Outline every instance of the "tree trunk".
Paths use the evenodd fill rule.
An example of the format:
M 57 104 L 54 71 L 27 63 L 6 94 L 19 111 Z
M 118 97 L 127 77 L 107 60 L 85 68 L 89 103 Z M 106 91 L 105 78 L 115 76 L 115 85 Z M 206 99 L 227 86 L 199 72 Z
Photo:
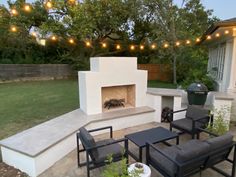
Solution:
M 176 57 L 177 59 L 176 54 L 174 51 L 173 56 L 173 84 L 177 84 L 177 78 L 176 69 L 177 71 L 176 66 Z
M 176 32 L 176 28 L 174 16 L 175 16 L 173 6 L 173 1 L 169 1 L 171 2 L 170 11 L 171 12 L 170 15 L 170 30 L 171 36 L 170 34 L 171 40 L 171 44 L 172 42 L 171 47 L 172 45 L 171 49 L 171 53 L 173 62 L 173 84 L 177 84 L 176 64 L 177 54 L 176 55 L 175 44 L 176 40 L 177 42 Z

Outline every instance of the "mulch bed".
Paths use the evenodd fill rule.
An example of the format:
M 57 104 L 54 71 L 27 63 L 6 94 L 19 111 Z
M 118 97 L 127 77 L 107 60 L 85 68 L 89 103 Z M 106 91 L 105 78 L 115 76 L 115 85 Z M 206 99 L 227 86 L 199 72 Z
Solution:
M 28 177 L 28 175 L 13 167 L 5 164 L 5 163 L 0 162 L 0 177 Z

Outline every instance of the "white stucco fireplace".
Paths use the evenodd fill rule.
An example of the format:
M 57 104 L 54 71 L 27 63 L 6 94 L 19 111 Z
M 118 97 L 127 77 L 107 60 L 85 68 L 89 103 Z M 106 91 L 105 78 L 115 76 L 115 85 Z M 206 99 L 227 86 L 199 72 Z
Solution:
M 124 109 L 128 108 L 146 106 L 147 77 L 147 71 L 137 70 L 137 58 L 133 57 L 99 57 L 95 58 L 90 58 L 90 71 L 79 71 L 79 87 L 80 103 L 80 107 L 87 115 L 102 113 L 107 111 L 111 111 L 119 109 Z M 109 109 L 104 107 L 105 102 L 112 99 L 123 100 L 123 105 L 113 108 L 113 107 Z

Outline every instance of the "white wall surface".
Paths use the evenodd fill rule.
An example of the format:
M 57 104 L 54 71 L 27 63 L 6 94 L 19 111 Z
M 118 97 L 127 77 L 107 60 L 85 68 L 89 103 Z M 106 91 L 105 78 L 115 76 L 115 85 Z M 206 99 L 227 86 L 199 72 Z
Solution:
M 102 101 L 101 88 L 104 87 L 114 86 L 131 85 L 135 85 L 136 89 L 135 90 L 135 106 L 138 107 L 145 106 L 146 101 L 147 83 L 147 71 L 137 70 L 137 58 L 127 57 L 99 57 L 97 58 L 91 58 L 91 71 L 84 71 L 79 72 L 79 85 L 80 105 L 81 109 L 88 115 L 102 113 Z

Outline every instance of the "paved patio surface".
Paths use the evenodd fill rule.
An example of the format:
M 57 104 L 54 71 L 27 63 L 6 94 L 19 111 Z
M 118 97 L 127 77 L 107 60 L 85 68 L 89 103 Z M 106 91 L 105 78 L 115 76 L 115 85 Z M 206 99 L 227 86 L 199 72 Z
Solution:
M 72 152 L 52 166 L 52 167 L 39 176 L 42 177 L 85 177 L 87 176 L 86 171 L 86 167 L 78 168 L 77 165 L 77 154 L 76 150 L 73 150 Z M 146 124 L 139 126 L 132 127 L 124 129 L 117 131 L 114 132 L 114 138 L 117 139 L 122 138 L 127 134 L 147 129 L 155 127 L 160 126 L 167 128 L 170 126 L 166 123 L 148 123 L 150 124 Z M 208 169 L 200 173 L 193 176 L 196 177 L 221 177 L 223 176 L 210 169 Z M 100 169 L 95 169 L 91 171 L 91 177 L 101 177 L 102 172 L 105 168 L 98 168 Z M 231 170 L 231 166 L 226 162 L 222 163 L 217 166 L 224 170 L 230 172 Z M 180 138 L 180 144 L 185 142 L 191 139 L 190 135 L 181 135 Z M 107 138 L 109 136 L 108 133 L 107 133 L 97 136 L 96 135 L 96 140 Z M 155 169 L 151 168 L 152 170 L 152 177 L 161 177 L 162 175 L 158 173 Z M 236 126 L 232 125 L 230 129 L 231 133 L 236 137 Z M 129 143 L 129 148 L 131 148 L 132 152 L 138 152 L 138 150 L 134 145 L 130 144 Z M 203 134 L 201 134 L 201 139 L 203 139 L 207 138 L 207 135 Z M 129 159 L 130 163 L 134 162 L 135 161 L 131 158 Z M 175 140 L 172 142 L 175 143 Z M 81 155 L 84 157 L 84 154 Z

